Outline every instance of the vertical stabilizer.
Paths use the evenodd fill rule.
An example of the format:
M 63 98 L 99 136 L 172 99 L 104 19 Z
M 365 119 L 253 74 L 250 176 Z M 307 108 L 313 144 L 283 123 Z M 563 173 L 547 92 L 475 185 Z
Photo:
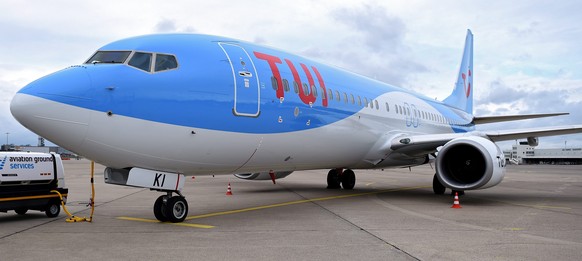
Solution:
M 463 55 L 459 72 L 455 87 L 451 95 L 444 99 L 444 103 L 463 110 L 471 114 L 473 113 L 473 91 L 474 93 L 473 78 L 474 74 L 473 69 L 473 35 L 471 31 L 467 29 L 467 33 Z

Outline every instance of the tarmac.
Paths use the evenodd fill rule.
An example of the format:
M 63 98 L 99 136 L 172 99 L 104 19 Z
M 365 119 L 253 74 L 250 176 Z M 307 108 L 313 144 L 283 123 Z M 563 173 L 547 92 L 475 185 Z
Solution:
M 461 209 L 452 209 L 453 199 L 451 195 L 434 195 L 431 187 L 434 170 L 429 166 L 399 169 L 373 170 L 356 170 L 357 181 L 354 190 L 325 190 L 327 170 L 299 171 L 277 182 L 240 180 L 231 175 L 187 177 L 184 193 L 189 205 L 189 216 L 184 223 L 160 223 L 154 217 L 152 208 L 155 200 L 161 193 L 144 189 L 103 184 L 103 166 L 96 165 L 96 206 L 92 222 L 67 223 L 65 212 L 56 218 L 47 218 L 43 212 L 30 211 L 22 217 L 12 211 L 0 214 L 0 260 L 292 260 L 579 260 L 582 253 L 582 166 L 551 166 L 547 165 L 509 166 L 506 177 L 500 185 L 489 189 L 468 192 L 460 200 Z M 87 160 L 65 160 L 66 182 L 69 189 L 68 209 L 76 216 L 89 216 L 90 164 Z M 229 181 L 232 187 L 232 196 L 225 195 Z

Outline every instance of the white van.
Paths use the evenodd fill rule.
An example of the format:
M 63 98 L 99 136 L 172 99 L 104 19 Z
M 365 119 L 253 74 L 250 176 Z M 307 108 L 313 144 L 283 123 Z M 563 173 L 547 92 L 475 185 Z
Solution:
M 0 152 L 0 212 L 5 212 L 13 210 L 18 214 L 23 215 L 29 210 L 36 210 L 45 212 L 48 217 L 55 217 L 59 215 L 61 206 L 59 195 L 50 191 L 57 190 L 63 195 L 63 199 L 65 202 L 68 191 L 65 185 L 63 164 L 60 155 L 51 153 L 13 152 Z

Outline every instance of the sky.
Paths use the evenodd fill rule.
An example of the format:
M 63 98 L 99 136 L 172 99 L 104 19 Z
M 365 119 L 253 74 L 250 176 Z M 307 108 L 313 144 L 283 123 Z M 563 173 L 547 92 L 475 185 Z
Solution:
M 50 73 L 85 61 L 98 48 L 112 41 L 143 34 L 180 32 L 220 35 L 266 45 L 288 51 L 442 100 L 451 92 L 458 72 L 467 28 L 474 33 L 474 113 L 479 116 L 561 112 L 570 112 L 568 116 L 478 126 L 478 130 L 489 130 L 561 125 L 582 124 L 582 28 L 579 17 L 582 1 L 431 1 L 427 0 L 377 1 L 296 0 L 292 1 L 210 1 L 188 0 L 161 1 L 143 0 L 112 1 L 108 0 L 92 1 L 61 0 L 45 1 L 0 0 L 0 136 L 17 145 L 37 144 L 37 136 L 20 125 L 10 114 L 9 105 L 14 94 L 28 83 Z M 540 138 L 540 147 L 582 147 L 582 134 Z M 503 149 L 509 148 L 513 142 L 499 143 Z M 0 137 L 1 144 L 7 143 Z

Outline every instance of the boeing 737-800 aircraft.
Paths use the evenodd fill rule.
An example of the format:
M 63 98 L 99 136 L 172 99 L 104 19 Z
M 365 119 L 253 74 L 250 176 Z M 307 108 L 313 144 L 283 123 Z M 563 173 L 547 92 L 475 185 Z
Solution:
M 188 204 L 180 192 L 188 175 L 234 174 L 240 179 L 258 180 L 282 178 L 297 170 L 330 169 L 327 179 L 328 188 L 352 189 L 355 184 L 354 169 L 401 167 L 425 164 L 436 158 L 436 172 L 433 182 L 434 193 L 441 194 L 448 188 L 458 191 L 488 188 L 500 184 L 505 172 L 504 154 L 494 142 L 526 137 L 532 146 L 537 144 L 537 137 L 582 132 L 582 125 L 482 132 L 474 130 L 477 124 L 561 115 L 550 114 L 480 117 L 473 116 L 473 34 L 468 30 L 458 78 L 451 94 L 441 102 L 416 93 L 285 52 L 246 42 L 217 36 L 186 34 L 147 35 L 113 42 L 99 49 L 84 64 L 70 67 L 32 82 L 17 93 L 11 103 L 11 113 L 25 127 L 57 144 L 106 166 L 105 183 L 148 188 L 164 192 L 154 203 L 154 214 L 159 221 L 182 222 L 188 214 Z

